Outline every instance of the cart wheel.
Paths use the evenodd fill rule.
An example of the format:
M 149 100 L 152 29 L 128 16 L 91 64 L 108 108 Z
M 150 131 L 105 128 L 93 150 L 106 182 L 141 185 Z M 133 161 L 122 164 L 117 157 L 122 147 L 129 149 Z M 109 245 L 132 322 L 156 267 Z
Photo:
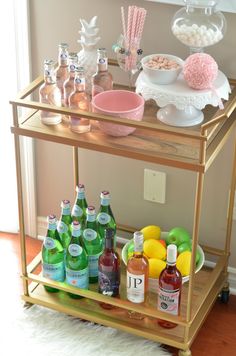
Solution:
M 222 290 L 221 294 L 220 295 L 220 301 L 225 304 L 227 304 L 229 302 L 229 298 L 230 292 L 229 290 Z
M 29 309 L 32 305 L 33 307 L 33 304 L 29 302 L 25 302 L 24 304 L 24 308 Z
M 190 349 L 186 349 L 188 350 L 179 350 L 178 355 L 179 356 L 191 356 L 192 354 Z

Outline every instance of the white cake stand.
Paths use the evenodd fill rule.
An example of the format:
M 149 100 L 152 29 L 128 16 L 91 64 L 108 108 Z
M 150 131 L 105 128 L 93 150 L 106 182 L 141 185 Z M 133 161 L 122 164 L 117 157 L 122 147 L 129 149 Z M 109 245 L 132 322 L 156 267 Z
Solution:
M 160 108 L 157 113 L 157 118 L 164 123 L 169 125 L 181 127 L 187 127 L 200 124 L 204 118 L 204 113 L 201 111 L 206 105 L 219 106 L 219 98 L 227 100 L 231 91 L 229 83 L 225 75 L 219 70 L 218 76 L 214 83 L 215 90 L 208 89 L 204 90 L 195 90 L 190 88 L 185 81 L 182 74 L 178 78 L 174 83 L 166 85 L 159 85 L 152 83 L 144 72 L 142 71 L 139 75 L 136 82 L 136 92 L 142 95 L 145 100 L 154 99 Z

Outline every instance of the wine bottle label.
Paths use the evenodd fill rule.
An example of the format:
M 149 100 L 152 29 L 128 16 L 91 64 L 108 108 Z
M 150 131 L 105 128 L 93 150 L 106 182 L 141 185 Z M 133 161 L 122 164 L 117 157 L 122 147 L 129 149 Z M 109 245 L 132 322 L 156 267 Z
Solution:
M 140 303 L 144 302 L 145 298 L 145 276 L 144 274 L 140 275 L 131 274 L 131 273 L 127 271 L 127 299 L 132 302 L 135 303 Z
M 160 287 L 159 286 L 158 295 L 158 309 L 161 311 L 169 313 L 173 315 L 178 315 L 179 309 L 179 301 L 180 291 L 179 289 L 175 290 L 166 290 Z
M 77 244 L 70 244 L 68 248 L 69 254 L 73 257 L 79 256 L 82 252 L 83 251 L 82 247 Z
M 86 239 L 84 240 L 91 241 L 93 240 L 96 239 L 97 235 L 97 232 L 95 230 L 88 228 L 86 229 L 85 229 L 83 233 L 83 237 Z
M 97 218 L 99 223 L 102 225 L 104 225 L 108 224 L 111 220 L 111 218 L 109 214 L 105 213 L 99 213 Z
M 82 208 L 77 205 L 74 205 L 72 211 L 72 216 L 79 217 L 81 217 L 83 215 L 83 211 Z
M 44 245 L 46 249 L 50 250 L 56 247 L 56 243 L 54 239 L 50 237 L 45 237 L 44 241 Z
M 99 71 L 106 71 L 108 67 L 108 59 L 106 58 L 100 58 L 98 61 L 98 67 Z
M 55 281 L 63 282 L 64 280 L 64 262 L 60 262 L 56 264 L 50 264 L 42 262 L 42 271 L 43 277 L 48 278 Z
M 63 221 L 59 221 L 57 229 L 58 229 L 58 231 L 60 234 L 68 232 L 68 227 Z
M 72 270 L 66 267 L 66 283 L 72 286 L 73 286 L 84 289 L 88 289 L 88 281 L 89 271 L 87 266 L 85 269 L 77 271 Z
M 119 277 L 119 272 L 115 271 L 107 272 L 109 271 L 104 271 L 101 269 L 99 269 L 98 276 L 99 289 L 99 293 L 109 296 L 118 296 L 119 294 L 119 282 L 120 284 Z
M 98 254 L 94 255 L 90 255 L 88 256 L 89 264 L 89 277 L 97 277 L 98 275 L 98 261 L 100 254 L 101 256 L 102 251 Z

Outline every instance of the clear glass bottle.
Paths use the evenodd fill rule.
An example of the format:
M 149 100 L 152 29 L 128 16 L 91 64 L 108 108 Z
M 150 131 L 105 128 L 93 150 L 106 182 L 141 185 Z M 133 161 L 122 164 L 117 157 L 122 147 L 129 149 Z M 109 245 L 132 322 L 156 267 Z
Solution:
M 97 51 L 97 71 L 92 77 L 92 97 L 93 97 L 100 92 L 113 89 L 113 78 L 111 74 L 108 70 L 108 60 L 105 48 L 99 48 Z
M 89 282 L 92 283 L 96 283 L 98 280 L 98 261 L 99 257 L 103 251 L 103 246 L 101 238 L 98 232 L 97 233 L 96 214 L 95 209 L 93 206 L 89 206 L 86 210 L 87 217 L 82 239 L 84 247 L 88 255 L 89 265 Z
M 65 254 L 71 239 L 71 225 L 72 221 L 71 212 L 71 205 L 69 200 L 62 200 L 61 205 L 61 215 L 60 219 L 58 223 L 57 229 L 59 233 L 61 239 Z
M 116 247 L 116 224 L 115 220 L 110 204 L 110 193 L 107 191 L 102 191 L 100 197 L 101 198 L 100 203 L 100 208 L 97 217 L 97 221 L 98 231 L 104 243 L 105 239 L 105 231 L 107 228 L 111 228 L 114 232 L 114 247 Z
M 158 300 L 158 310 L 175 315 L 180 315 L 180 305 L 182 282 L 182 278 L 181 274 L 176 267 L 177 250 L 177 246 L 173 244 L 169 244 L 167 248 L 167 265 L 165 269 L 161 273 L 159 277 Z M 165 328 L 172 328 L 178 325 L 177 324 L 164 320 L 158 320 L 158 324 Z
M 226 31 L 226 20 L 223 14 L 217 10 L 217 1 L 213 0 L 184 0 L 185 6 L 176 12 L 172 20 L 172 26 L 171 24 L 172 31 L 176 38 L 189 47 L 190 47 L 190 53 L 203 52 L 204 48 L 218 43 L 223 37 Z
M 66 283 L 72 286 L 77 287 L 83 289 L 88 289 L 89 285 L 89 277 L 88 258 L 86 252 L 80 244 L 81 228 L 79 222 L 73 220 L 72 227 L 72 236 L 66 252 L 66 260 L 65 264 L 66 274 Z M 83 297 L 72 293 L 68 293 L 71 297 L 77 299 L 78 299 Z
M 148 260 L 143 254 L 143 242 L 144 238 L 142 232 L 138 231 L 134 233 L 133 241 L 134 239 L 134 252 L 132 257 L 130 257 L 127 263 L 127 299 L 134 303 L 143 304 L 146 302 L 148 289 L 148 285 L 149 269 Z M 138 319 L 143 319 L 143 315 L 132 311 L 128 311 L 129 316 Z
M 72 93 L 70 94 L 69 99 L 69 107 L 72 109 L 78 109 L 84 111 L 90 111 L 90 101 L 88 96 L 85 91 L 85 80 L 84 71 L 83 67 L 78 67 L 78 71 L 76 71 L 74 82 L 74 89 Z M 71 130 L 76 132 L 79 133 L 89 132 L 91 127 L 89 119 L 81 117 L 79 118 L 71 115 L 70 120 L 70 126 Z
M 54 67 L 55 65 L 55 61 L 46 59 L 44 62 L 44 82 L 41 86 L 39 90 L 39 97 L 40 103 L 48 104 L 56 106 L 61 107 L 61 93 L 56 84 L 55 71 Z M 42 123 L 49 125 L 55 125 L 60 123 L 62 119 L 61 114 L 48 111 L 44 110 L 40 110 L 40 115 Z
M 88 206 L 87 203 L 85 195 L 85 188 L 84 184 L 78 184 L 80 185 L 76 186 L 76 191 L 77 193 L 75 203 L 72 210 L 72 220 L 75 221 L 79 221 L 81 226 L 82 231 L 85 227 L 86 217 L 86 210 Z
M 57 230 L 57 220 L 55 215 L 49 215 L 47 219 L 48 221 L 48 226 L 47 233 L 44 240 L 42 247 L 42 271 L 43 277 L 48 278 L 55 281 L 63 282 L 65 277 L 64 268 L 64 250 L 59 237 Z M 56 288 L 50 287 L 45 285 L 44 287 L 46 291 L 51 292 L 57 292 L 60 291 Z
M 65 106 L 69 106 L 69 100 L 68 100 L 71 93 L 73 92 L 74 88 L 74 81 L 76 70 L 78 67 L 78 58 L 77 53 L 71 52 L 73 53 L 69 53 L 69 76 L 65 81 L 63 85 L 64 104 Z
M 61 95 L 62 105 L 64 105 L 64 86 L 63 88 L 64 83 L 68 77 L 69 75 L 69 61 L 68 44 L 66 43 L 62 43 L 57 47 L 59 47 L 58 60 L 58 66 L 56 70 L 56 83 L 61 92 Z
M 105 248 L 102 254 L 100 255 L 98 265 L 99 272 L 98 279 L 98 290 L 101 294 L 113 297 L 119 297 L 120 277 L 120 259 L 118 253 L 114 249 L 114 230 L 108 227 L 105 231 Z M 101 306 L 106 309 L 110 309 L 115 308 L 111 305 L 106 303 L 100 303 Z

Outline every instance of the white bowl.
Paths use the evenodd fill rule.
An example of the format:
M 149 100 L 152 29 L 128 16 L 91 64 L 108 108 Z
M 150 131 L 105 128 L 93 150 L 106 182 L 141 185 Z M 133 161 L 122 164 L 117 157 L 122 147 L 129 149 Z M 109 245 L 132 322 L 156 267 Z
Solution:
M 195 272 L 196 273 L 200 271 L 204 264 L 205 260 L 205 256 L 203 251 L 200 245 L 199 246 L 198 244 L 197 249 L 200 254 L 200 258 L 196 267 Z M 127 265 L 128 257 L 128 250 L 129 246 L 133 241 L 133 239 L 132 239 L 129 241 L 123 246 L 122 251 L 122 259 L 125 264 L 126 265 Z M 158 279 L 150 278 L 149 279 L 149 290 L 153 292 L 157 293 L 158 283 Z M 165 240 L 168 234 L 168 232 L 162 232 L 161 235 L 161 239 Z M 182 283 L 185 283 L 189 281 L 189 276 L 183 276 L 182 279 Z
M 151 82 L 155 84 L 164 84 L 164 85 L 172 83 L 176 80 L 178 76 L 181 72 L 183 68 L 184 62 L 182 59 L 176 56 L 168 54 L 153 54 L 143 57 L 141 61 L 141 62 L 143 70 Z M 179 68 L 167 69 L 161 69 L 151 68 L 146 65 L 147 62 L 151 59 L 157 56 L 161 56 L 169 59 L 174 61 L 179 64 Z

